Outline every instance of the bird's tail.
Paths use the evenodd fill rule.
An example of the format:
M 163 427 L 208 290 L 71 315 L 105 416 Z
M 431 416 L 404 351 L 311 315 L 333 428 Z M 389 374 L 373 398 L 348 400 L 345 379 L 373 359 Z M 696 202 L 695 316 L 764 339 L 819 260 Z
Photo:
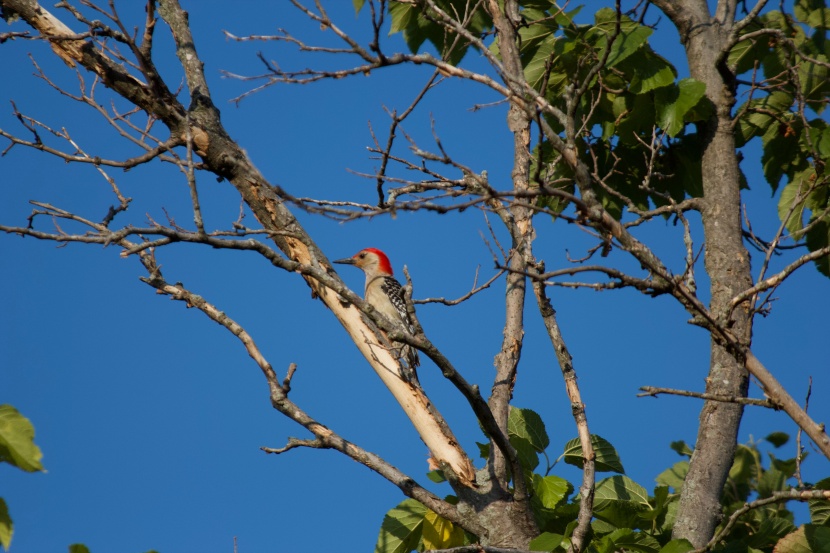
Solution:
M 418 351 L 413 347 L 402 343 L 400 351 L 400 357 L 406 362 L 400 366 L 402 373 L 401 375 L 403 379 L 413 385 L 420 386 L 416 369 L 419 366 L 420 362 Z

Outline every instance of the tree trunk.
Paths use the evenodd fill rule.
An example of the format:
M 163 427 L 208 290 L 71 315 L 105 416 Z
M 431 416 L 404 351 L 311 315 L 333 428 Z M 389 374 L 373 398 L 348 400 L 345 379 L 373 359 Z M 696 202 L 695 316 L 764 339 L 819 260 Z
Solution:
M 732 126 L 732 108 L 734 104 L 734 80 L 725 65 L 725 48 L 734 25 L 735 3 L 721 1 L 713 18 L 705 1 L 689 0 L 681 3 L 659 4 L 678 28 L 685 47 L 692 77 L 706 84 L 706 95 L 714 107 L 713 115 L 699 129 L 704 145 L 702 160 L 703 208 L 701 213 L 705 239 L 705 267 L 710 279 L 710 311 L 748 346 L 751 339 L 751 318 L 748 309 L 740 307 L 729 313 L 730 299 L 751 286 L 750 259 L 742 239 L 740 176 Z M 721 518 L 720 496 L 733 460 L 743 407 L 736 404 L 707 401 L 701 411 L 699 428 L 694 452 L 682 492 L 674 531 L 674 538 L 686 538 L 696 547 L 702 547 L 710 540 Z M 746 397 L 749 376 L 742 363 L 713 340 L 711 346 L 710 369 L 706 384 L 706 393 Z

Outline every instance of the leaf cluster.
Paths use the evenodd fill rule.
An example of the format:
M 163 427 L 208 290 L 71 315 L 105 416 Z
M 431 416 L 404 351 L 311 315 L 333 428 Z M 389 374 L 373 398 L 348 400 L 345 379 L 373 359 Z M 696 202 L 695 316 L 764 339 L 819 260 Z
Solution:
M 44 471 L 41 461 L 42 453 L 34 441 L 35 432 L 32 423 L 11 405 L 5 404 L 0 406 L 0 462 L 5 462 L 26 472 Z M 13 525 L 6 502 L 0 497 L 0 546 L 8 551 L 13 535 Z
M 492 18 L 480 3 L 472 3 L 465 0 L 434 0 L 431 7 L 427 3 L 390 2 L 388 8 L 391 21 L 390 34 L 401 32 L 406 43 L 412 52 L 416 52 L 428 41 L 438 52 L 442 60 L 457 66 L 464 57 L 471 46 L 476 47 L 447 24 L 450 18 L 462 21 L 465 29 L 476 36 L 486 34 L 493 26 Z M 353 0 L 355 11 L 359 13 L 365 5 L 365 0 Z
M 798 550 L 796 542 L 806 545 L 806 538 L 802 539 L 805 529 L 814 543 L 802 551 L 816 550 L 812 526 L 827 526 L 830 522 L 828 504 L 825 500 L 810 500 L 811 522 L 797 529 L 794 523 L 794 514 L 786 507 L 785 500 L 775 501 L 775 496 L 793 490 L 789 482 L 796 478 L 800 463 L 807 457 L 803 453 L 801 458 L 779 459 L 773 451 L 766 454 L 767 462 L 761 448 L 765 443 L 777 450 L 789 442 L 789 436 L 782 432 L 773 432 L 763 439 L 739 445 L 721 499 L 723 521 L 717 530 L 713 550 L 729 552 L 770 551 L 789 551 Z M 689 467 L 689 460 L 682 460 L 657 476 L 657 482 L 678 494 Z M 683 442 L 675 442 L 671 447 L 681 455 L 691 457 L 692 450 Z M 826 479 L 814 486 L 805 484 L 805 488 L 825 489 L 830 483 L 830 479 Z M 830 540 L 824 540 L 818 549 L 830 546 Z
M 626 200 L 639 209 L 700 195 L 700 163 L 702 147 L 695 133 L 686 133 L 687 124 L 704 120 L 711 112 L 703 84 L 691 78 L 677 80 L 677 71 L 668 61 L 653 50 L 648 42 L 653 29 L 607 7 L 597 11 L 592 24 L 577 24 L 572 21 L 579 9 L 565 13 L 553 4 L 546 9 L 526 7 L 523 12 L 528 25 L 520 30 L 522 58 L 526 81 L 553 105 L 580 123 L 581 131 L 573 138 L 582 158 L 602 180 L 604 187 L 596 190 L 604 206 L 614 217 L 621 218 Z M 573 176 L 543 136 L 534 150 L 532 173 L 537 184 L 560 188 L 573 195 Z M 559 213 L 568 204 L 555 197 L 545 197 L 540 204 Z M 547 121 L 558 133 L 565 130 L 558 120 L 547 115 Z
M 798 0 L 791 15 L 775 10 L 759 16 L 747 27 L 744 40 L 737 42 L 730 52 L 727 62 L 737 75 L 750 74 L 748 97 L 737 110 L 736 127 L 737 146 L 741 147 L 754 138 L 759 138 L 763 149 L 762 162 L 764 177 L 774 193 L 781 189 L 778 207 L 779 217 L 794 241 L 803 241 L 811 252 L 830 246 L 830 187 L 826 167 L 830 154 L 830 128 L 821 116 L 830 98 L 830 45 L 827 34 L 830 11 L 823 0 Z M 830 277 L 830 260 L 826 256 L 816 260 L 818 270 Z
M 722 497 L 723 520 L 711 549 L 730 553 L 786 551 L 814 551 L 830 546 L 830 508 L 825 500 L 810 501 L 811 522 L 796 529 L 793 512 L 786 508 L 785 499 L 748 508 L 752 503 L 792 489 L 789 483 L 796 475 L 801 459 L 779 459 L 772 452 L 766 455 L 767 463 L 760 448 L 764 443 L 778 449 L 789 441 L 788 434 L 776 432 L 759 441 L 740 445 Z M 610 553 L 616 551 L 635 551 L 643 553 L 684 553 L 693 549 L 687 540 L 673 540 L 671 536 L 680 494 L 693 450 L 681 440 L 670 445 L 684 459 L 659 474 L 652 492 L 627 476 L 616 448 L 601 436 L 591 435 L 596 472 L 614 473 L 596 483 L 593 501 L 593 517 L 587 551 L 594 553 Z M 541 534 L 529 544 L 532 551 L 568 552 L 582 497 L 568 480 L 550 473 L 557 463 L 542 465 L 541 458 L 548 459 L 546 451 L 550 443 L 543 421 L 537 413 L 529 409 L 511 408 L 508 425 L 510 442 L 518 452 L 527 486 L 532 493 L 531 504 Z M 412 499 L 407 499 L 387 513 L 382 523 L 375 553 L 400 553 L 450 548 L 477 542 L 478 538 L 464 531 Z M 582 469 L 584 458 L 578 438 L 566 442 L 558 459 Z M 489 444 L 478 444 L 482 458 L 489 457 Z M 433 482 L 444 482 L 439 470 L 428 474 Z M 830 489 L 829 478 L 815 484 L 815 489 Z
M 642 210 L 702 195 L 700 164 L 704 145 L 701 132 L 714 107 L 706 96 L 705 84 L 690 78 L 678 79 L 678 71 L 648 44 L 654 29 L 627 15 L 605 7 L 597 11 L 590 25 L 574 21 L 581 8 L 567 10 L 548 0 L 521 0 L 518 34 L 525 81 L 532 89 L 580 126 L 569 138 L 602 185 L 595 190 L 605 209 L 619 220 L 627 207 Z M 830 154 L 830 128 L 820 117 L 830 97 L 830 43 L 827 39 L 830 11 L 825 0 L 796 0 L 792 15 L 774 9 L 759 15 L 743 27 L 724 63 L 724 70 L 734 74 L 735 96 L 747 96 L 734 112 L 736 145 L 740 149 L 756 136 L 762 140 L 764 175 L 774 194 L 781 188 L 778 213 L 791 238 L 813 252 L 830 246 L 830 184 L 824 167 Z M 413 53 L 429 41 L 449 63 L 460 64 L 470 45 L 436 10 L 458 19 L 473 37 L 488 37 L 493 23 L 480 4 L 454 0 L 429 2 L 390 4 L 391 32 L 401 32 Z M 538 137 L 531 174 L 538 185 L 575 194 L 574 176 L 544 136 Z M 538 205 L 560 214 L 569 204 L 560 195 L 541 196 Z M 830 277 L 830 255 L 815 259 L 819 271 Z M 546 122 L 559 134 L 566 130 L 561 120 L 545 114 Z M 500 41 L 496 35 L 487 47 L 498 57 Z

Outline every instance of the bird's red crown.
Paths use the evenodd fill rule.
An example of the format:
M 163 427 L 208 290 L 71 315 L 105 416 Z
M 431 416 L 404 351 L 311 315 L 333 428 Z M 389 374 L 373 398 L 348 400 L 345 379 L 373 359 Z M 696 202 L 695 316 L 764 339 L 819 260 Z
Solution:
M 366 248 L 356 255 L 359 255 L 363 252 L 370 252 L 376 255 L 378 259 L 378 268 L 380 271 L 388 273 L 389 276 L 393 275 L 393 270 L 389 259 L 384 252 L 376 248 Z

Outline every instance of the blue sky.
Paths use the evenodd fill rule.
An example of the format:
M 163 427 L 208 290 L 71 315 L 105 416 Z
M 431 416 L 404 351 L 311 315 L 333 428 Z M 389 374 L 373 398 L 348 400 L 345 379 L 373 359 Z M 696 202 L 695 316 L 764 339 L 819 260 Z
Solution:
M 266 382 L 235 338 L 198 312 L 159 296 L 137 278 L 144 274 L 136 259 L 120 259 L 118 249 L 74 244 L 65 246 L 1 235 L 0 403 L 12 403 L 34 423 L 47 473 L 31 475 L 0 465 L 0 495 L 6 499 L 16 526 L 12 552 L 56 551 L 80 541 L 94 551 L 231 551 L 235 535 L 241 552 L 270 551 L 371 550 L 384 513 L 403 499 L 397 488 L 336 452 L 299 449 L 277 457 L 263 454 L 259 446 L 281 447 L 289 436 L 307 437 L 303 430 L 270 407 Z M 221 32 L 270 34 L 282 27 L 305 39 L 330 44 L 333 39 L 285 3 L 249 2 L 244 11 L 228 10 L 226 1 L 187 2 L 193 33 L 226 128 L 268 178 L 296 196 L 375 202 L 374 181 L 353 174 L 378 168 L 366 149 L 372 142 L 369 123 L 383 141 L 390 125 L 383 108 L 405 110 L 430 74 L 426 68 L 400 67 L 345 80 L 269 88 L 236 106 L 228 101 L 252 85 L 221 77 L 220 69 L 247 75 L 261 71 L 256 51 L 293 70 L 349 61 L 309 57 L 286 45 L 230 43 Z M 296 275 L 285 274 L 254 255 L 187 245 L 157 251 L 165 276 L 206 297 L 247 329 L 280 375 L 294 361 L 293 400 L 342 436 L 379 455 L 441 495 L 451 490 L 426 481 L 427 452 L 401 411 L 331 315 Z M 591 429 L 617 446 L 628 475 L 651 490 L 655 476 L 680 459 L 668 446 L 674 440 L 694 441 L 700 403 L 690 398 L 635 398 L 639 385 L 702 390 L 708 367 L 708 335 L 685 323 L 689 316 L 669 298 L 651 299 L 629 290 L 598 293 L 554 288 L 549 291 L 577 370 Z M 398 274 L 406 263 L 415 283 L 414 297 L 457 297 L 470 290 L 478 266 L 481 280 L 492 276 L 492 260 L 481 235 L 489 233 L 482 213 L 472 209 L 458 215 L 406 214 L 344 224 L 301 213 L 296 215 L 330 258 L 345 257 L 368 245 L 386 250 Z M 826 358 L 828 281 L 808 265 L 779 288 L 771 316 L 756 320 L 753 351 L 798 400 L 804 398 L 812 376 L 811 414 L 818 421 L 830 419 L 830 374 Z M 89 153 L 115 157 L 135 155 L 91 109 L 83 109 L 34 77 L 28 52 L 55 82 L 77 92 L 78 78 L 40 43 L 18 40 L 0 45 L 0 128 L 25 135 L 7 102 L 13 99 L 20 111 L 69 134 Z M 470 107 L 497 99 L 488 90 L 446 81 L 403 124 L 423 149 L 431 149 L 431 118 L 447 152 L 503 188 L 509 177 L 511 157 L 502 106 L 473 112 Z M 0 159 L 0 222 L 25 226 L 31 200 L 43 201 L 101 219 L 113 200 L 107 182 L 90 166 L 69 166 L 48 155 L 17 147 Z M 427 333 L 468 379 L 488 391 L 501 338 L 503 280 L 460 307 L 422 305 L 417 310 Z M 525 346 L 513 404 L 539 411 L 547 424 L 553 459 L 576 434 L 561 378 L 534 304 L 528 305 Z M 140 225 L 172 215 L 183 227 L 191 224 L 187 185 L 175 169 L 155 164 L 125 172 L 108 170 L 134 204 L 119 222 Z M 472 456 L 482 436 L 466 404 L 428 361 L 419 371 L 422 384 Z M 538 217 L 535 252 L 551 269 L 568 265 L 566 253 L 579 258 L 591 241 L 579 229 Z M 745 199 L 755 232 L 769 237 L 777 227 L 776 203 L 759 170 L 756 150 L 742 163 L 751 187 Z M 229 228 L 239 212 L 239 199 L 228 184 L 200 174 L 199 183 L 207 228 Z M 636 234 L 678 269 L 682 263 L 680 228 L 658 221 Z M 748 408 L 741 430 L 742 442 L 778 430 L 796 434 L 785 414 Z M 159 26 L 156 61 L 172 84 L 182 78 L 164 26 Z M 368 29 L 367 13 L 355 18 L 350 2 L 337 2 L 330 14 L 346 29 L 357 34 Z M 685 62 L 668 29 L 652 43 L 685 74 Z M 804 465 L 806 481 L 828 476 L 828 463 L 815 452 Z M 142 21 L 140 4 L 121 2 L 118 9 L 131 24 Z M 340 273 L 354 290 L 362 289 L 362 274 L 346 266 Z M 552 472 L 577 482 L 578 472 L 559 463 Z M 632 267 L 621 253 L 613 252 L 610 260 Z M 398 36 L 386 40 L 389 50 L 402 48 Z M 792 442 L 775 456 L 793 457 Z M 606 4 L 589 1 L 586 13 Z M 465 63 L 482 67 L 472 53 Z

